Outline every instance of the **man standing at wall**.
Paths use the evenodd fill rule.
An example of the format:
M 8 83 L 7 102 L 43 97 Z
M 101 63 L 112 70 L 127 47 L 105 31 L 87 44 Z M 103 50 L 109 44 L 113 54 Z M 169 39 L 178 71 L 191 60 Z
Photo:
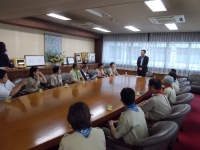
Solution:
M 138 76 L 142 76 L 145 77 L 146 75 L 147 70 L 148 72 L 148 67 L 147 67 L 149 59 L 150 58 L 145 55 L 146 54 L 146 50 L 141 50 L 141 56 L 138 57 L 137 64 L 137 66 L 138 70 L 137 68 Z

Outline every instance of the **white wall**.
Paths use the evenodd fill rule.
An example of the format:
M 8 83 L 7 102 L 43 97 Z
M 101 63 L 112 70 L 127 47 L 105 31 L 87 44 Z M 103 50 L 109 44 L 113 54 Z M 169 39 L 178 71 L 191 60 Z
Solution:
M 11 25 L 3 24 L 0 23 L 0 41 L 4 42 L 8 51 L 7 52 L 9 58 L 24 58 L 24 55 L 44 55 L 44 33 L 50 33 L 56 35 L 61 35 L 62 37 L 62 51 L 66 53 L 64 54 L 67 56 L 74 56 L 74 53 L 85 52 L 94 52 L 94 41 L 93 39 L 83 38 L 75 36 L 66 35 L 54 33 L 49 32 L 40 30 L 33 29 Z

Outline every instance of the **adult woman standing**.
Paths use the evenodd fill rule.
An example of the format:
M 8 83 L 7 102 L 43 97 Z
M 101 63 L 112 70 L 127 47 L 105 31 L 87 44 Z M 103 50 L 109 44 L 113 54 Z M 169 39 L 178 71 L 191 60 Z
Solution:
M 14 64 L 13 66 L 10 62 L 7 54 L 5 54 L 7 50 L 6 51 L 6 47 L 5 43 L 1 42 L 0 43 L 0 67 L 5 67 L 14 68 Z

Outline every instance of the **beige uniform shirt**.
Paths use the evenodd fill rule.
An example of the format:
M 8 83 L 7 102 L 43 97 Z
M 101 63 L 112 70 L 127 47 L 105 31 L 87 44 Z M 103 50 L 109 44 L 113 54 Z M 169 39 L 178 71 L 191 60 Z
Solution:
M 178 93 L 180 89 L 179 90 L 179 86 L 175 81 L 172 85 L 173 89 L 174 88 L 176 95 Z
M 121 115 L 118 121 L 118 125 L 116 129 L 115 136 L 118 140 L 119 139 L 123 137 L 123 138 L 125 142 L 132 145 L 133 143 L 133 141 L 141 140 L 148 137 L 149 135 L 147 126 L 145 118 L 144 113 L 141 108 L 138 107 L 139 111 L 140 112 L 136 112 L 132 110 L 127 110 L 123 113 Z
M 101 69 L 101 73 L 99 69 L 96 69 L 97 75 L 98 76 L 105 76 L 106 75 L 103 69 Z
M 119 75 L 119 74 L 116 69 L 112 69 L 110 68 L 109 67 L 108 72 L 109 77 L 111 75 L 115 75 L 115 76 Z
M 76 74 L 72 69 L 69 74 L 69 77 L 70 81 L 74 82 L 72 81 L 78 81 L 79 83 L 79 81 Z M 80 71 L 78 69 L 78 73 L 81 81 L 81 76 L 83 78 Z
M 36 80 L 34 78 L 30 77 L 28 77 L 27 80 L 27 84 L 25 86 L 25 90 L 26 92 L 30 92 L 30 93 L 38 91 L 40 86 L 40 82 L 44 81 L 43 80 L 41 77 L 38 85 L 38 87 L 34 88 L 33 85 L 35 84 Z
M 106 145 L 105 136 L 103 130 L 99 128 L 92 128 L 92 129 L 88 138 L 86 138 L 81 134 L 77 132 L 73 132 L 73 133 L 69 135 L 65 135 L 61 140 L 59 150 L 106 150 Z
M 176 96 L 175 89 L 171 88 L 172 87 L 168 87 L 164 89 L 164 93 L 169 101 L 171 103 L 175 103 L 176 101 Z
M 58 75 L 58 76 L 54 74 L 52 74 L 51 77 L 50 82 L 51 86 L 61 86 L 62 84 L 62 79 L 61 75 Z
M 159 120 L 165 116 L 171 114 L 171 107 L 169 102 L 166 96 L 162 94 L 153 94 L 151 98 L 146 101 L 146 103 L 144 103 L 141 107 L 145 114 L 145 117 L 148 119 Z

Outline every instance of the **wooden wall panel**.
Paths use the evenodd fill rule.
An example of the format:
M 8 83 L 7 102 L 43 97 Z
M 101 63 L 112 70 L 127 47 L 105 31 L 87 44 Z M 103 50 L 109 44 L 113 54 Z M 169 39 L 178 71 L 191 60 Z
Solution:
M 102 62 L 102 58 L 103 44 L 103 39 L 96 39 L 95 42 L 95 51 L 96 63 L 98 63 Z
M 26 27 L 36 29 L 48 31 L 53 32 L 70 35 L 82 37 L 94 39 L 102 39 L 102 35 L 97 33 L 95 33 L 88 31 L 72 27 L 48 21 L 32 17 L 27 17 L 29 18 L 23 18 L 7 20 L 0 20 L 0 23 L 2 23 L 14 25 Z

